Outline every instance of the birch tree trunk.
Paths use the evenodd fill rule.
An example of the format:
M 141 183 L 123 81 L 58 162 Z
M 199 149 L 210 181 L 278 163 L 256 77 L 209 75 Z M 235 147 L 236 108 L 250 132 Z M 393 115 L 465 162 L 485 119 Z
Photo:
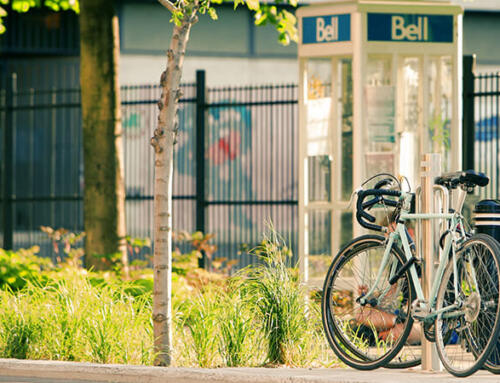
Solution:
M 85 266 L 104 270 L 112 265 L 94 255 L 100 256 L 121 253 L 125 275 L 128 271 L 125 214 L 125 196 L 120 91 L 118 77 L 119 45 L 118 19 L 115 13 L 114 1 L 90 0 L 82 0 L 80 20 L 80 72 L 84 159 L 84 228 L 86 233 L 85 252 Z
M 162 95 L 158 103 L 159 111 L 158 124 L 151 141 L 155 151 L 154 222 L 154 276 L 153 309 L 154 341 L 156 357 L 154 365 L 163 366 L 170 366 L 172 359 L 172 312 L 171 303 L 172 251 L 172 186 L 173 164 L 173 148 L 176 140 L 178 119 L 177 121 L 178 101 L 181 96 L 180 85 L 184 57 L 191 27 L 198 21 L 197 13 L 208 13 L 213 20 L 218 19 L 215 9 L 210 6 L 210 1 L 203 0 L 185 1 L 157 0 L 161 4 L 171 12 L 174 23 L 173 34 L 167 54 L 167 67 L 161 78 Z M 295 17 L 285 10 L 276 14 L 276 7 L 266 7 L 262 10 L 257 2 L 246 1 L 248 8 L 259 13 L 262 20 L 269 19 L 278 29 L 281 38 L 288 40 L 291 31 L 290 20 L 294 23 Z
M 167 68 L 161 77 L 162 94 L 158 104 L 159 110 L 158 124 L 151 142 L 155 152 L 154 221 L 154 279 L 153 316 L 155 347 L 156 356 L 155 365 L 160 366 L 170 366 L 172 359 L 172 317 L 171 294 L 172 250 L 172 186 L 173 164 L 173 152 L 178 126 L 178 101 L 181 96 L 180 84 L 184 57 L 191 27 L 195 21 L 196 7 L 189 16 L 185 16 L 180 26 L 174 25 L 173 35 L 167 55 Z

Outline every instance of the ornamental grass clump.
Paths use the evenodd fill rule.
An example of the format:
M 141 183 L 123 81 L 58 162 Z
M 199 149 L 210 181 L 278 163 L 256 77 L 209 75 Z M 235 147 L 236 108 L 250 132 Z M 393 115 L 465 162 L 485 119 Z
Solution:
M 219 332 L 219 353 L 225 366 L 232 367 L 245 366 L 249 365 L 251 360 L 255 357 L 258 352 L 258 339 L 256 336 L 255 324 L 248 306 L 242 298 L 239 286 L 231 286 L 226 293 L 220 294 L 219 301 L 219 309 L 217 313 L 217 320 Z
M 195 362 L 200 367 L 214 367 L 216 362 L 217 354 L 217 328 L 216 313 L 218 309 L 217 295 L 215 291 L 208 290 L 203 292 L 198 292 L 196 296 L 192 299 L 184 302 L 181 309 L 184 313 L 184 317 L 182 320 L 183 327 L 187 329 L 191 339 Z
M 7 358 L 26 359 L 31 351 L 36 345 L 41 333 L 40 325 L 37 321 L 26 308 L 22 299 L 12 296 L 7 301 L 4 297 L 0 297 L 4 309 L 0 313 L 0 353 L 1 357 Z M 9 303 L 10 309 L 6 308 Z
M 267 343 L 267 363 L 272 364 L 299 365 L 301 361 L 304 348 L 304 336 L 307 332 L 306 301 L 305 292 L 298 280 L 296 269 L 289 268 L 291 257 L 291 253 L 283 241 L 275 232 L 271 232 L 254 252 L 261 260 L 260 264 L 247 268 L 244 272 L 243 287 L 246 298 L 255 311 L 262 325 L 262 331 Z
M 29 282 L 22 290 L 14 293 L 8 290 L 0 291 L 0 357 L 10 357 L 36 359 L 82 361 L 107 363 L 151 364 L 153 359 L 153 347 L 150 298 L 146 296 L 134 297 L 126 293 L 127 285 L 119 281 L 109 280 L 101 284 L 93 285 L 85 271 L 74 269 L 67 269 L 46 286 L 35 285 Z

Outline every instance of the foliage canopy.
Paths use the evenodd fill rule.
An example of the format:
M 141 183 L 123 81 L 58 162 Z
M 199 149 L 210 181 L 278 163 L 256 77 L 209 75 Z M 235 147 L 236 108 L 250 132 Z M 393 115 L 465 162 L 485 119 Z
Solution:
M 5 26 L 3 23 L 3 17 L 7 16 L 7 12 L 3 6 L 10 5 L 11 9 L 17 12 L 22 13 L 28 12 L 31 8 L 38 8 L 44 6 L 55 11 L 73 10 L 74 12 L 79 13 L 79 0 L 0 0 L 0 34 L 5 32 Z
M 279 34 L 279 41 L 283 44 L 287 45 L 291 41 L 297 41 L 296 18 L 292 13 L 285 9 L 276 6 L 286 4 L 296 7 L 298 0 L 277 0 L 270 4 L 264 4 L 257 0 L 234 0 L 234 8 L 236 9 L 240 4 L 247 6 L 249 10 L 254 11 L 254 15 L 255 25 L 259 26 L 268 24 L 275 26 Z M 79 0 L 0 0 L 0 34 L 4 33 L 6 29 L 2 19 L 7 16 L 7 12 L 3 6 L 7 5 L 13 10 L 20 13 L 25 13 L 34 8 L 46 7 L 54 11 L 64 11 L 71 10 L 77 13 L 81 10 Z M 203 0 L 199 2 L 199 14 L 208 14 L 213 20 L 217 20 L 218 16 L 213 4 L 221 4 L 227 0 Z M 184 16 L 181 10 L 184 7 L 189 7 L 189 3 L 196 3 L 193 1 L 189 1 L 179 0 L 173 3 L 179 11 L 172 13 L 172 22 L 179 24 Z

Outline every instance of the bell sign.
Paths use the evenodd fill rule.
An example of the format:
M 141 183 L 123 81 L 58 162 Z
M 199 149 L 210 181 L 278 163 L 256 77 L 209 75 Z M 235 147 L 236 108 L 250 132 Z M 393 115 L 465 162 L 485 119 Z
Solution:
M 304 17 L 302 20 L 302 44 L 323 43 L 327 43 L 345 41 L 350 41 L 350 14 L 341 14 L 339 15 L 332 15 L 308 17 Z
M 367 17 L 368 25 L 368 41 L 416 42 L 449 43 L 453 43 L 453 16 L 449 15 L 432 15 L 410 14 L 368 13 Z

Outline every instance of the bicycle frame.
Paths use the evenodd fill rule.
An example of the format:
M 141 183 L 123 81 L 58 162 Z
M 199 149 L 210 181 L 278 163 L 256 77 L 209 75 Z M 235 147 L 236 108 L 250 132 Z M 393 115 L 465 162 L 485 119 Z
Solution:
M 378 271 L 375 282 L 372 287 L 360 300 L 360 304 L 366 304 L 377 288 L 382 278 L 382 274 L 390 258 L 390 253 L 395 242 L 400 242 L 403 248 L 406 262 L 410 261 L 413 256 L 410 249 L 405 222 L 409 220 L 439 219 L 441 220 L 446 219 L 449 223 L 450 233 L 446 237 L 444 248 L 443 255 L 439 261 L 439 264 L 434 276 L 428 302 L 425 303 L 424 293 L 420 282 L 415 264 L 412 264 L 409 269 L 411 279 L 415 288 L 417 299 L 424 304 L 422 307 L 428 310 L 428 314 L 422 319 L 425 321 L 430 320 L 441 314 L 459 308 L 456 304 L 445 307 L 437 311 L 434 310 L 439 287 L 447 265 L 450 260 L 449 254 L 452 250 L 453 273 L 457 275 L 456 255 L 453 234 L 460 222 L 461 238 L 465 236 L 462 216 L 458 213 L 411 213 L 403 209 L 399 219 L 395 230 L 389 234 L 381 265 Z M 454 282 L 455 296 L 458 296 L 457 278 L 454 278 Z M 460 195 L 459 202 L 460 212 L 462 207 L 465 195 Z M 390 273 L 390 277 L 396 273 L 395 265 L 392 265 Z M 382 297 L 389 291 L 390 286 L 376 299 L 378 300 Z M 406 193 L 402 193 L 401 200 L 408 198 Z M 461 315 L 459 312 L 450 315 Z M 462 194 L 467 193 L 462 190 Z

